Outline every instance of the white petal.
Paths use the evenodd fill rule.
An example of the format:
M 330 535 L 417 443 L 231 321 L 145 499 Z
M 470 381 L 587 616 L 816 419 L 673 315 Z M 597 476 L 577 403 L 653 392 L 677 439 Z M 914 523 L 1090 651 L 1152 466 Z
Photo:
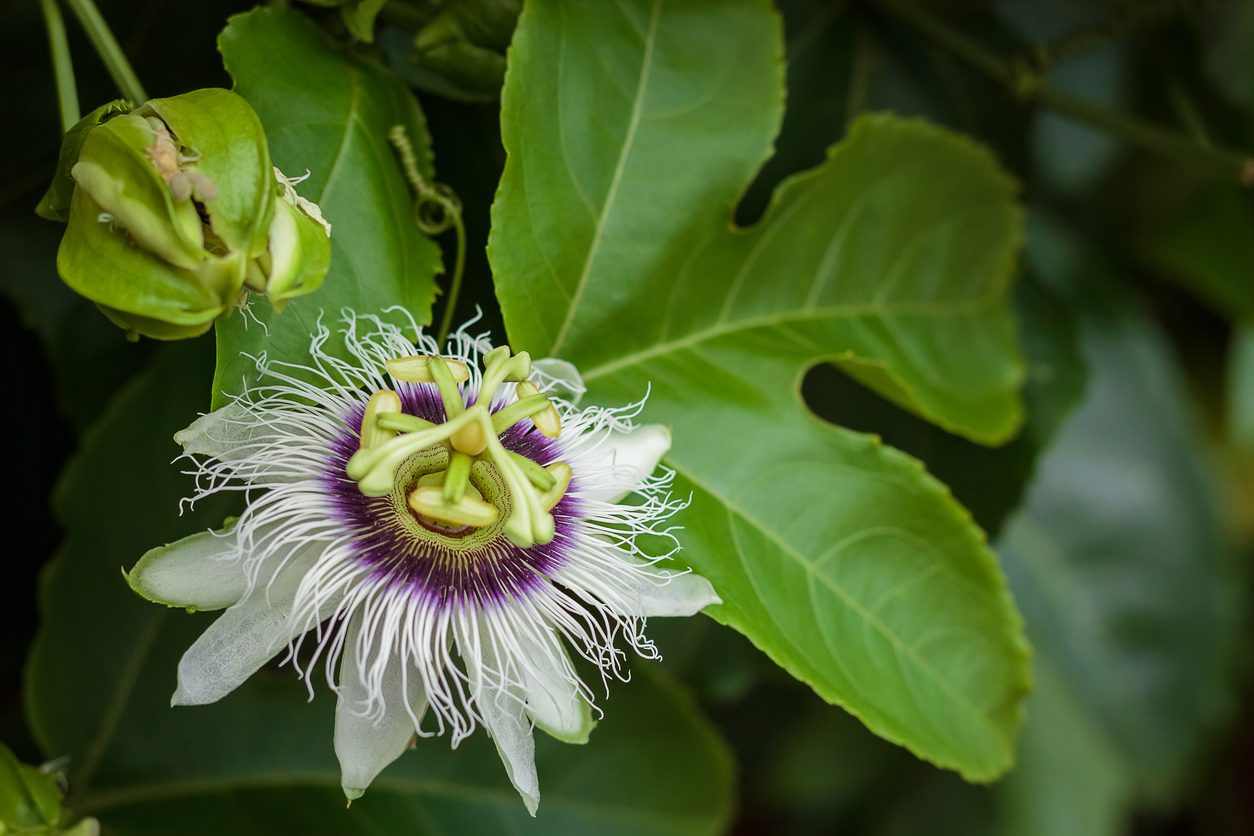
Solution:
M 570 462 L 578 480 L 578 495 L 586 498 L 616 503 L 625 496 L 640 487 L 656 468 L 662 457 L 670 448 L 671 439 L 669 427 L 656 424 L 640 426 L 626 432 L 612 432 L 594 447 L 582 451 L 576 448 Z
M 398 758 L 407 748 L 417 729 L 415 719 L 420 719 L 426 709 L 426 700 L 418 671 L 412 670 L 406 675 L 404 660 L 394 652 L 385 668 L 382 685 L 383 716 L 377 720 L 361 715 L 369 705 L 370 692 L 362 677 L 362 671 L 357 652 L 360 616 L 355 616 L 346 637 L 340 674 L 340 690 L 337 704 L 334 737 L 335 750 L 341 766 L 343 792 L 351 800 L 360 797 L 382 770 Z
M 186 454 L 203 455 L 226 460 L 236 457 L 238 449 L 263 431 L 264 427 L 248 409 L 235 401 L 214 411 L 199 417 L 190 426 L 174 434 L 174 441 L 182 446 Z
M 541 390 L 576 405 L 587 390 L 576 367 L 569 362 L 558 358 L 543 358 L 532 362 L 532 375 Z
M 292 557 L 272 581 L 268 581 L 264 573 L 252 591 L 235 605 L 225 611 L 188 649 L 178 664 L 178 687 L 172 699 L 172 705 L 200 705 L 215 702 L 236 688 L 277 653 L 291 639 L 293 602 L 303 577 L 317 559 L 318 549 L 310 547 Z M 325 606 L 332 609 L 339 600 L 329 600 Z
M 664 616 L 692 616 L 707 606 L 723 603 L 708 580 L 694 573 L 670 570 L 635 557 L 606 542 L 598 542 L 600 556 L 620 565 L 575 560 L 555 571 L 554 576 L 563 585 L 579 590 L 603 601 L 621 614 L 639 617 Z
M 201 610 L 217 610 L 235 604 L 243 595 L 248 585 L 242 559 L 233 554 L 237 540 L 235 531 L 219 532 L 201 532 L 162 547 L 155 548 L 145 553 L 126 577 L 133 590 L 148 600 L 170 606 Z
M 690 572 L 661 572 L 666 578 L 642 582 L 635 591 L 636 607 L 634 614 L 644 617 L 653 616 L 692 616 L 707 606 L 721 604 L 722 601 L 706 578 Z
M 575 684 L 575 673 L 564 648 L 555 636 L 541 645 L 533 639 L 520 636 L 519 643 L 527 657 L 521 661 L 527 713 L 537 726 L 552 736 L 567 743 L 586 743 L 593 726 L 590 707 Z
M 233 402 L 201 417 L 174 435 L 174 441 L 182 446 L 185 454 L 210 457 L 224 463 L 250 465 L 256 469 L 259 465 L 255 455 L 259 447 L 282 443 L 282 434 L 273 423 L 262 420 L 258 414 L 237 402 Z M 281 468 L 275 468 L 270 476 L 275 481 L 291 481 L 297 477 Z
M 471 690 L 487 731 L 493 740 L 511 782 L 522 798 L 529 813 L 535 817 L 539 802 L 538 776 L 535 765 L 533 732 L 524 712 L 522 690 L 512 683 L 486 683 L 482 677 L 481 664 L 498 669 L 493 652 L 486 644 L 482 647 L 482 664 L 467 659 L 467 666 L 471 681 Z

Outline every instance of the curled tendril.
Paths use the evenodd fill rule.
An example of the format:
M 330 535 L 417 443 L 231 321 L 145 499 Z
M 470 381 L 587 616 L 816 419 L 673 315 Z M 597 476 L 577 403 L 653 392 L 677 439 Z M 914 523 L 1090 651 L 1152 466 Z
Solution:
M 453 189 L 445 183 L 428 183 L 420 170 L 412 144 L 404 124 L 396 124 L 388 131 L 388 139 L 396 151 L 404 173 L 415 195 L 414 214 L 415 226 L 425 234 L 433 236 L 453 229 L 456 235 L 456 254 L 455 265 L 440 327 L 437 333 L 438 341 L 442 342 L 448 333 L 460 290 L 464 269 L 466 244 L 461 201 Z
M 419 168 L 413 146 L 404 125 L 398 124 L 389 129 L 388 138 L 398 155 L 406 178 L 415 194 L 415 222 L 419 229 L 430 236 L 440 234 L 455 226 L 455 215 L 460 217 L 462 206 L 461 201 L 451 187 L 442 183 L 428 183 Z

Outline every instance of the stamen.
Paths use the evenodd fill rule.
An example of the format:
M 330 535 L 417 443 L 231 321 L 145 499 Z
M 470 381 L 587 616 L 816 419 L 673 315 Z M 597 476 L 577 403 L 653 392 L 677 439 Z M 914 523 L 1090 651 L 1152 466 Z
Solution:
M 573 474 L 572 468 L 566 462 L 555 462 L 545 469 L 554 479 L 554 485 L 540 497 L 540 503 L 547 511 L 551 511 L 561 499 L 569 488 Z
M 537 394 L 518 400 L 493 414 L 493 426 L 496 433 L 500 434 L 521 420 L 532 417 L 548 409 L 553 409 L 548 399 L 537 392 Z
M 559 438 L 561 431 L 561 423 L 560 416 L 556 408 L 546 399 L 547 409 L 530 414 L 533 423 L 539 432 L 549 438 Z M 536 396 L 542 396 L 538 387 L 531 380 L 524 380 L 516 384 L 516 393 L 520 402 Z
M 387 370 L 395 379 L 418 383 L 431 383 L 435 381 L 430 369 L 430 363 L 442 359 L 455 383 L 463 383 L 469 379 L 469 369 L 464 362 L 450 358 L 438 358 L 427 355 L 413 355 L 408 357 L 389 359 L 386 363 Z
M 508 454 L 497 436 L 491 432 L 491 422 L 486 411 L 478 413 L 487 435 L 487 449 L 513 500 L 513 510 L 503 529 L 509 541 L 522 548 L 551 542 L 555 534 L 555 523 L 551 514 L 540 506 L 539 497 L 520 468 Z
M 492 504 L 465 494 L 458 502 L 451 502 L 447 500 L 441 487 L 433 486 L 426 486 L 415 489 L 408 497 L 408 504 L 415 512 L 436 521 L 457 526 L 483 527 L 494 522 L 498 514 L 498 509 Z
M 414 355 L 386 362 L 388 370 L 396 379 L 436 385 L 444 405 L 447 420 L 439 425 L 403 412 L 400 397 L 389 389 L 376 392 L 368 402 L 362 424 L 360 448 L 350 458 L 345 469 L 365 496 L 384 496 L 394 490 L 399 469 L 414 455 L 442 444 L 448 449 L 448 464 L 442 472 L 425 474 L 407 498 L 409 508 L 426 520 L 458 526 L 482 527 L 496 521 L 501 511 L 494 505 L 485 501 L 470 487 L 470 474 L 476 461 L 491 461 L 510 499 L 510 514 L 503 527 L 506 537 L 521 549 L 553 541 L 556 524 L 551 512 L 568 490 L 573 474 L 569 465 L 561 461 L 546 468 L 527 457 L 504 448 L 499 435 L 527 418 L 547 437 L 557 438 L 561 430 L 560 412 L 530 379 L 531 359 L 525 351 L 513 356 L 508 347 L 499 347 L 483 357 L 484 370 L 475 405 L 467 408 L 458 383 L 469 380 L 469 367 L 463 362 L 439 356 Z M 490 412 L 494 392 L 505 382 L 516 382 L 515 401 L 494 414 Z
M 384 428 L 379 425 L 379 419 L 386 415 L 390 415 L 402 413 L 402 403 L 397 393 L 391 390 L 378 390 L 371 396 L 366 406 L 361 425 L 360 436 L 361 448 L 368 449 L 376 447 L 396 437 L 396 428 Z

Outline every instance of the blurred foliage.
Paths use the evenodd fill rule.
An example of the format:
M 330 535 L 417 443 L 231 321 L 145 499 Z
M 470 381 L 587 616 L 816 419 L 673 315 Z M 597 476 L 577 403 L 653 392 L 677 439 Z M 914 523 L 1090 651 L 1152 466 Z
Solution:
M 744 637 L 713 623 L 651 625 L 667 661 L 616 693 L 588 749 L 551 746 L 540 755 L 552 808 L 525 822 L 482 738 L 453 753 L 427 740 L 386 785 L 344 814 L 330 757 L 328 699 L 305 709 L 287 671 L 266 672 L 231 701 L 190 716 L 165 709 L 176 654 L 199 625 L 194 617 L 176 624 L 129 597 L 116 569 L 152 545 L 228 515 L 230 507 L 203 507 L 196 518 L 174 515 L 183 484 L 167 436 L 210 402 L 210 347 L 203 342 L 159 350 L 131 342 L 56 278 L 57 227 L 33 215 L 56 169 L 59 125 L 38 7 L 13 3 L 0 10 L 7 124 L 0 161 L 0 335 L 16 376 L 5 426 L 24 485 L 3 520 L 18 536 L 0 667 L 0 733 L 24 764 L 70 755 L 68 809 L 100 817 L 106 832 L 402 832 L 541 825 L 545 832 L 716 832 L 735 817 L 737 833 L 1241 834 L 1253 819 L 1254 715 L 1249 711 L 1248 562 L 1254 543 L 1254 196 L 1205 165 L 1156 153 L 1119 129 L 1070 120 L 959 58 L 884 2 L 781 0 L 788 96 L 775 148 L 735 209 L 739 224 L 755 223 L 782 179 L 823 162 L 859 114 L 872 110 L 925 118 L 984 143 L 1020 181 L 1032 233 L 1012 297 L 1026 368 L 1024 429 L 1005 446 L 983 447 L 927 422 L 826 364 L 809 369 L 805 403 L 835 425 L 876 435 L 923 462 L 992 537 L 1037 651 L 1016 768 L 996 786 L 971 786 L 887 743 L 783 673 Z M 487 259 L 488 211 L 505 165 L 497 103 L 518 4 L 483 0 L 312 3 L 236 18 L 222 39 L 232 77 L 215 48 L 228 19 L 251 3 L 112 0 L 99 6 L 154 96 L 235 83 L 261 115 L 276 162 L 291 175 L 310 167 L 313 196 L 371 263 L 351 266 L 337 249 L 324 292 L 368 293 L 371 282 L 406 281 L 418 313 L 429 312 L 439 268 L 436 245 L 408 227 L 381 229 L 336 200 L 328 160 L 304 161 L 328 142 L 295 126 L 329 119 L 355 183 L 375 183 L 373 202 L 408 220 L 412 199 L 380 130 L 402 112 L 416 144 L 430 143 L 464 207 L 470 254 L 459 318 L 494 296 Z M 1254 149 L 1254 15 L 1248 2 L 1154 3 L 1164 13 L 1141 21 L 1119 0 L 950 0 L 926 5 L 946 26 L 1035 71 L 1051 88 L 1171 131 L 1198 148 Z M 84 110 L 117 98 L 84 36 L 69 26 Z M 265 342 L 235 316 L 219 338 L 227 358 Z M 44 567 L 44 626 L 25 677 L 22 672 L 37 622 L 36 573 Z M 50 511 L 53 478 L 76 450 L 77 456 Z M 659 136 L 659 159 L 680 154 Z M 743 183 L 727 181 L 727 209 Z

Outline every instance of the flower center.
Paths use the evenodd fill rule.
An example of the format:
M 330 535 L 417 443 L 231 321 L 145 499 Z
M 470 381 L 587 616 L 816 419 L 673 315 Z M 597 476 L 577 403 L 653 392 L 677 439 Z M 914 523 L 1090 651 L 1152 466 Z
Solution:
M 551 542 L 556 531 L 551 511 L 568 489 L 572 475 L 570 465 L 557 461 L 545 467 L 502 446 L 500 434 L 526 420 L 545 436 L 557 438 L 562 428 L 557 410 L 530 379 L 530 359 L 525 351 L 514 356 L 506 346 L 485 355 L 482 381 L 473 404 L 468 403 L 458 385 L 469 380 L 469 369 L 461 361 L 437 356 L 417 355 L 387 361 L 387 369 L 396 380 L 435 385 L 444 406 L 445 420 L 438 424 L 403 412 L 400 398 L 394 390 L 377 390 L 368 401 L 360 428 L 360 447 L 349 460 L 346 470 L 365 496 L 391 496 L 399 518 L 427 533 L 465 545 L 502 533 L 519 548 Z M 490 406 L 497 389 L 506 382 L 515 383 L 515 400 L 493 413 Z

